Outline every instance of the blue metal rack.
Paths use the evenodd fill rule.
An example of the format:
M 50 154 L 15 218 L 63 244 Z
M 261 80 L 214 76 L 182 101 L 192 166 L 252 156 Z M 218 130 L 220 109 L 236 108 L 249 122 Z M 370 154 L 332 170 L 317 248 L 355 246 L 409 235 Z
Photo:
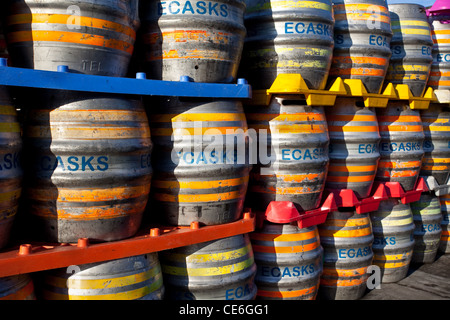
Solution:
M 57 71 L 46 71 L 11 67 L 7 66 L 7 59 L 0 57 L 0 85 L 48 89 L 104 93 L 158 96 L 168 96 L 210 98 L 245 99 L 252 97 L 251 87 L 245 79 L 238 79 L 236 84 L 206 83 L 196 83 L 191 81 L 189 77 L 185 76 L 180 77 L 180 81 L 167 81 L 146 79 L 146 73 L 137 73 L 136 79 L 131 78 L 90 75 L 71 73 L 67 66 L 59 66 Z

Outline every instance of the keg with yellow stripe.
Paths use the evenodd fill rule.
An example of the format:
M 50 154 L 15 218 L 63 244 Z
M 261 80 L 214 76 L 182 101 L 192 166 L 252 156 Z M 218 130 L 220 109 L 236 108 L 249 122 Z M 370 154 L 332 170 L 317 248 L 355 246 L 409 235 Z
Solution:
M 247 29 L 247 35 L 245 41 L 242 61 L 240 67 L 241 76 L 248 80 L 254 89 L 269 89 L 278 74 L 294 73 L 301 74 L 307 85 L 311 89 L 324 89 L 331 65 L 331 59 L 333 52 L 333 29 L 334 23 L 331 0 L 299 1 L 272 0 L 268 1 L 256 0 L 246 0 L 245 25 Z
M 55 269 L 45 272 L 42 282 L 42 286 L 41 291 L 43 299 L 48 300 L 162 300 L 164 296 L 164 286 L 161 268 L 157 253 L 151 253 L 143 255 L 135 256 L 109 261 L 79 265 L 73 265 L 66 268 Z
M 374 240 L 372 247 L 374 253 L 373 264 L 381 268 L 381 281 L 384 283 L 396 282 L 406 277 L 412 257 L 415 242 L 413 234 L 415 227 L 410 204 L 404 204 L 397 198 L 389 198 L 391 199 L 381 201 L 378 210 L 370 213 Z
M 403 84 L 407 84 L 414 96 L 422 96 L 429 78 L 432 61 L 432 50 L 433 42 L 431 36 L 430 25 L 427 18 L 425 7 L 419 4 L 405 3 L 401 4 L 390 4 L 389 7 L 393 36 L 391 42 L 391 48 L 392 54 L 384 83 Z
M 73 1 L 39 0 L 7 0 L 5 6 L 5 18 L 4 23 L 9 51 L 13 66 L 18 67 L 55 71 L 58 65 L 67 65 L 70 70 L 79 73 L 112 76 L 125 76 L 127 72 L 136 39 L 136 31 L 139 25 L 137 0 L 126 1 L 120 0 Z
M 419 111 L 421 117 L 425 138 L 423 147 L 424 149 L 424 155 L 420 175 L 423 176 L 433 176 L 439 185 L 445 185 L 449 177 L 450 171 L 450 113 L 449 108 L 442 104 L 431 103 L 428 109 Z
M 450 196 L 449 194 L 438 197 L 440 198 L 441 210 L 443 217 L 442 216 L 441 227 L 442 229 L 440 241 L 439 245 L 438 250 L 439 251 L 443 253 L 450 253 L 450 200 Z
M 189 225 L 194 221 L 208 225 L 215 225 L 235 221 L 241 217 L 248 184 L 250 167 L 248 157 L 247 121 L 241 103 L 237 101 L 227 100 L 208 100 L 168 98 L 157 100 L 150 108 L 150 116 L 152 139 L 154 144 L 153 161 L 154 174 L 151 193 L 152 207 L 160 220 L 173 225 Z
M 256 297 L 257 288 L 254 281 L 256 269 L 252 247 L 247 233 L 173 249 L 160 252 L 160 256 L 166 294 L 166 298 L 170 300 L 252 300 Z
M 0 278 L 0 301 L 5 300 L 36 300 L 35 290 L 33 280 L 29 274 L 22 274 Z
M 13 224 L 17 214 L 19 205 L 19 201 L 22 191 L 22 182 L 23 174 L 21 162 L 22 142 L 21 129 L 19 124 L 16 110 L 12 103 L 7 88 L 2 86 L 0 89 L 0 248 L 5 247 L 9 242 L 12 230 Z
M 323 249 L 321 246 L 317 226 L 313 226 L 305 228 L 299 228 L 296 223 L 290 224 L 275 224 L 268 222 L 264 222 L 263 227 L 249 234 L 251 241 L 257 267 L 257 273 L 255 278 L 255 282 L 257 287 L 257 299 L 272 300 L 315 300 L 317 295 L 322 267 Z
M 368 214 L 358 214 L 350 209 L 346 208 L 340 208 L 339 211 L 334 211 L 329 213 L 325 223 L 319 225 L 320 242 L 324 250 L 323 272 L 321 276 L 318 296 L 327 300 L 355 300 L 360 298 L 364 295 L 366 288 L 366 282 L 368 278 L 367 269 L 372 263 L 373 254 L 372 247 L 372 243 L 374 239 L 370 218 Z
M 387 108 L 378 108 L 376 111 L 381 139 L 380 146 L 380 155 L 381 155 L 375 180 L 383 182 L 399 182 L 404 191 L 408 191 L 413 190 L 418 179 L 422 164 L 424 153 L 423 144 L 425 137 L 419 110 L 411 110 L 407 102 L 399 101 L 389 101 Z
M 415 241 L 415 245 L 414 247 L 412 261 L 418 263 L 433 263 L 437 254 L 438 249 L 440 242 L 441 232 L 442 234 L 441 222 L 443 218 L 439 198 L 435 195 L 429 192 L 425 193 L 422 193 L 419 201 L 413 202 L 411 204 L 411 208 L 415 225 L 414 235 Z
M 26 209 L 35 225 L 33 229 L 38 237 L 57 242 L 75 242 L 82 237 L 97 241 L 109 241 L 123 239 L 134 235 L 138 229 L 149 197 L 152 170 L 150 161 L 152 148 L 148 119 L 140 101 L 126 99 L 126 97 L 57 91 L 40 97 L 33 95 L 35 99 L 33 108 L 28 112 L 25 130 L 27 169 L 27 181 L 25 199 Z
M 358 198 L 364 198 L 368 197 L 371 191 L 380 158 L 379 147 L 380 137 L 375 109 L 360 106 L 357 98 L 338 98 L 334 106 L 326 109 L 326 115 L 330 139 L 329 155 L 330 159 L 326 184 L 326 189 L 352 189 Z
M 234 81 L 236 77 L 244 43 L 245 33 L 244 20 L 245 4 L 244 0 L 216 0 L 212 1 L 184 0 L 170 1 L 140 1 L 140 17 L 142 24 L 140 31 L 140 48 L 138 54 L 145 70 L 150 78 L 159 80 L 178 81 L 181 76 L 187 76 L 198 82 L 230 83 Z
M 334 0 L 333 5 L 335 22 L 334 33 L 334 48 L 331 68 L 329 78 L 330 83 L 338 77 L 345 79 L 360 79 L 369 93 L 379 93 L 382 87 L 387 71 L 391 54 L 390 43 L 392 35 L 390 16 L 387 5 L 386 0 Z
M 436 90 L 446 90 L 450 89 L 450 26 L 448 22 L 450 15 L 440 15 L 434 16 L 432 15 L 428 18 L 431 25 L 431 32 L 433 43 L 432 53 L 433 61 L 431 67 L 430 75 L 428 85 L 429 86 Z
M 295 95 L 278 95 L 273 97 L 268 106 L 249 106 L 245 108 L 249 127 L 253 136 L 252 150 L 259 150 L 254 152 L 256 162 L 250 175 L 249 187 L 247 200 L 250 207 L 258 211 L 265 211 L 271 201 L 291 201 L 301 211 L 317 208 L 320 204 L 325 183 L 329 159 L 328 154 L 329 137 L 324 109 L 320 106 L 314 107 L 308 106 Z

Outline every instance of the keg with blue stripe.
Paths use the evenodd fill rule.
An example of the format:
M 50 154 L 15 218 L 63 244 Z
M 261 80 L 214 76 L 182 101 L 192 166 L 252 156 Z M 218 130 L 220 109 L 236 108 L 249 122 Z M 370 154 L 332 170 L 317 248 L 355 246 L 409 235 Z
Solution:
M 13 300 L 36 300 L 35 287 L 33 280 L 30 274 L 21 274 L 5 277 L 0 278 L 0 301 Z

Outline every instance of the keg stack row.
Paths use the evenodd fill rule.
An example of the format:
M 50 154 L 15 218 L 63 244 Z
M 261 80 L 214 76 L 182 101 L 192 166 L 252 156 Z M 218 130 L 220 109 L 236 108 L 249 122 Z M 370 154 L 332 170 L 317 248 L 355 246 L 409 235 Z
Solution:
M 387 108 L 367 108 L 358 97 L 337 97 L 333 106 L 308 105 L 303 96 L 290 93 L 273 95 L 268 105 L 257 105 L 232 99 L 191 97 L 150 95 L 142 97 L 66 90 L 12 89 L 11 93 L 21 110 L 20 123 L 5 87 L 1 102 L 4 125 L 2 196 L 2 246 L 6 247 L 13 218 L 18 229 L 31 226 L 37 239 L 57 243 L 73 243 L 84 237 L 93 242 L 120 242 L 135 235 L 145 219 L 175 226 L 188 226 L 193 222 L 208 226 L 225 225 L 241 218 L 245 207 L 264 213 L 271 204 L 288 202 L 299 212 L 319 209 L 326 190 L 352 190 L 360 200 L 369 197 L 374 184 L 397 182 L 407 192 L 415 189 L 420 175 L 433 177 L 445 185 L 450 171 L 448 165 L 447 106 L 438 103 L 423 111 L 413 110 L 406 101 L 389 101 Z M 423 6 L 411 4 L 407 10 L 388 7 L 384 1 L 270 1 L 140 1 L 92 1 L 68 2 L 62 5 L 60 1 L 6 1 L 3 21 L 12 67 L 54 71 L 60 66 L 65 72 L 121 78 L 142 69 L 150 79 L 176 82 L 182 79 L 194 82 L 232 84 L 238 76 L 247 79 L 254 90 L 268 90 L 280 74 L 300 74 L 309 89 L 323 91 L 342 79 L 359 80 L 370 94 L 378 94 L 390 83 L 406 84 L 416 98 L 443 73 L 444 56 L 432 61 L 433 38 Z M 253 232 L 146 254 L 39 272 L 39 296 L 46 299 L 313 299 L 359 299 L 367 289 L 368 269 L 373 263 L 381 268 L 384 281 L 397 281 L 406 275 L 410 261 L 429 262 L 434 259 L 439 242 L 443 251 L 448 252 L 447 240 L 440 240 L 445 200 L 440 208 L 436 195 L 423 193 L 420 200 L 409 205 L 388 196 L 375 212 L 359 213 L 351 207 L 333 207 L 322 224 L 300 227 L 298 223 L 274 223 L 265 219 Z M 35 289 L 29 274 L 0 278 L 0 299 L 33 298 Z

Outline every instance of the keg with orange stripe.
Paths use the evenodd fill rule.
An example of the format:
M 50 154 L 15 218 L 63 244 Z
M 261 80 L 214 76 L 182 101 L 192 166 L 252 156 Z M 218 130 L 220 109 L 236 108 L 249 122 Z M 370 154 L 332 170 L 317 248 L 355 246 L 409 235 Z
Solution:
M 450 89 L 450 26 L 448 23 L 450 16 L 446 15 L 440 15 L 434 16 L 432 15 L 428 18 L 431 25 L 431 32 L 433 43 L 432 53 L 433 61 L 431 67 L 430 75 L 428 85 L 434 89 L 442 90 L 442 89 L 446 90 Z
M 441 210 L 441 206 L 438 197 L 430 192 L 422 193 L 419 201 L 413 202 L 411 204 L 411 210 L 412 210 L 415 227 L 414 233 L 415 243 L 413 254 L 412 261 L 418 263 L 433 263 L 436 257 L 440 241 L 442 231 L 441 224 L 443 217 Z
M 401 4 L 390 4 L 389 7 L 393 36 L 391 42 L 391 48 L 392 54 L 384 83 L 403 84 L 407 84 L 414 96 L 422 96 L 429 78 L 432 60 L 432 50 L 433 42 L 431 36 L 430 25 L 427 18 L 425 7 L 419 4 L 405 3 Z
M 333 52 L 333 29 L 334 23 L 331 0 L 299 1 L 272 0 L 268 1 L 254 0 L 246 0 L 245 24 L 247 31 L 240 70 L 241 76 L 249 81 L 254 89 L 265 89 L 270 88 L 277 75 L 289 73 L 301 74 L 307 85 L 310 89 L 324 89 L 331 65 L 331 59 Z
M 205 100 L 169 98 L 159 100 L 152 105 L 150 117 L 152 137 L 154 145 L 153 160 L 154 174 L 151 193 L 152 205 L 157 218 L 172 225 L 189 225 L 194 221 L 208 225 L 222 224 L 234 221 L 241 217 L 248 184 L 250 167 L 248 157 L 247 121 L 241 103 L 237 101 L 227 100 Z
M 387 5 L 385 0 L 335 0 L 333 3 L 335 21 L 334 34 L 334 47 L 332 63 L 329 78 L 330 83 L 338 77 L 345 79 L 361 79 L 368 92 L 373 93 L 379 93 L 382 87 L 387 71 L 391 54 L 390 43 L 392 36 L 390 17 Z
M 366 288 L 366 282 L 368 278 L 367 269 L 372 263 L 373 254 L 372 247 L 372 243 L 374 239 L 372 231 L 371 222 L 368 214 L 358 214 L 353 211 L 347 211 L 346 207 L 338 211 L 330 212 L 325 223 L 319 225 L 320 242 L 324 250 L 323 273 L 321 277 L 319 289 L 319 297 L 330 300 L 355 300 L 360 298 L 364 295 Z
M 420 176 L 433 176 L 439 185 L 445 185 L 449 177 L 450 171 L 450 111 L 446 105 L 431 103 L 428 109 L 419 111 L 421 117 L 425 138 L 423 147 L 424 149 L 424 154 Z
M 140 225 L 143 213 L 148 200 L 152 172 L 151 163 L 151 143 L 148 119 L 140 101 L 129 100 L 124 97 L 115 97 L 84 93 L 84 94 L 58 91 L 40 96 L 34 95 L 34 106 L 30 109 L 25 126 L 25 133 L 27 168 L 27 181 L 25 199 L 26 207 L 31 219 L 36 222 L 33 229 L 38 235 L 51 241 L 64 242 L 75 242 L 82 237 L 103 241 L 117 240 L 133 236 Z
M 125 76 L 133 52 L 137 28 L 139 24 L 137 0 L 126 1 L 120 0 L 78 1 L 73 3 L 50 0 L 8 0 L 5 6 L 5 28 L 9 51 L 13 66 L 18 67 L 55 71 L 58 65 L 67 65 L 70 70 L 79 73 L 112 76 Z
M 252 300 L 256 297 L 257 289 L 255 283 L 256 267 L 251 243 L 247 233 L 229 237 L 163 251 L 159 253 L 166 291 L 165 298 L 172 300 Z
M 36 298 L 33 280 L 29 274 L 22 274 L 0 278 L 0 301 L 5 300 L 36 300 Z
M 47 271 L 43 274 L 43 278 L 41 290 L 43 299 L 48 300 L 162 300 L 164 296 L 164 289 L 163 278 L 160 264 L 157 253 L 151 253 L 147 254 L 135 256 L 109 261 L 70 266 L 66 268 L 55 269 Z
M 352 189 L 358 198 L 365 198 L 369 196 L 372 188 L 380 156 L 379 149 L 380 136 L 376 114 L 374 108 L 367 108 L 358 104 L 358 99 L 352 98 L 338 98 L 334 106 L 326 109 L 326 115 L 330 139 L 330 146 L 329 151 L 330 162 L 326 184 L 326 189 Z
M 272 300 L 314 300 L 317 295 L 322 267 L 323 249 L 321 246 L 317 226 L 313 226 L 305 228 L 300 228 L 295 224 L 273 224 L 269 222 L 265 222 L 262 228 L 249 234 L 257 267 L 257 271 L 255 281 L 257 288 L 257 299 Z
M 374 253 L 373 264 L 381 268 L 381 281 L 384 283 L 396 282 L 406 277 L 412 257 L 415 242 L 413 234 L 415 227 L 410 204 L 402 204 L 400 200 L 396 198 L 389 198 L 391 199 L 381 201 L 377 211 L 370 212 L 370 215 L 374 237 L 374 241 L 372 247 Z
M 244 20 L 245 4 L 244 0 L 218 0 L 212 1 L 184 0 L 170 1 L 140 1 L 140 19 L 142 23 L 140 30 L 140 48 L 138 54 L 144 69 L 150 78 L 160 80 L 179 81 L 181 76 L 188 76 L 197 82 L 229 83 L 235 81 L 241 57 L 245 34 Z
M 381 139 L 380 146 L 380 155 L 381 155 L 375 180 L 383 182 L 399 182 L 405 191 L 413 190 L 418 179 L 422 164 L 422 160 L 424 155 L 423 143 L 425 138 L 419 111 L 411 109 L 407 102 L 399 101 L 389 101 L 387 108 L 380 108 L 376 110 Z
M 329 137 L 325 115 L 323 107 L 314 107 L 308 106 L 295 95 L 278 95 L 273 98 L 268 106 L 250 106 L 245 108 L 249 127 L 254 136 L 252 148 L 258 147 L 257 162 L 253 167 L 250 177 L 247 201 L 251 208 L 258 211 L 265 211 L 271 201 L 289 201 L 294 203 L 298 210 L 303 211 L 317 208 L 320 204 L 325 184 L 329 159 L 328 154 Z
M 439 245 L 438 250 L 439 251 L 443 253 L 450 253 L 450 196 L 449 194 L 438 197 L 440 198 L 441 210 L 443 217 L 442 216 L 441 227 L 442 229 L 440 241 Z
M 21 162 L 22 143 L 21 128 L 18 119 L 16 110 L 13 105 L 6 87 L 0 86 L 0 248 L 6 247 L 10 239 L 13 223 L 14 222 L 18 211 L 19 201 L 22 191 L 22 184 L 23 174 Z

